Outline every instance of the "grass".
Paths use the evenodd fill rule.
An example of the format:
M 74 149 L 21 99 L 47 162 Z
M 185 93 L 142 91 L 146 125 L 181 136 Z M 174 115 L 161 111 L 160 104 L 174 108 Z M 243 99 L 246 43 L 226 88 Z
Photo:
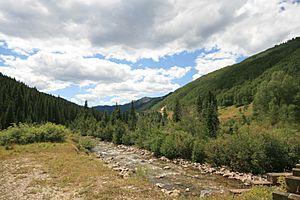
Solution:
M 146 172 L 142 168 L 138 170 L 137 176 L 126 179 L 121 178 L 117 173 L 105 166 L 103 162 L 91 155 L 83 151 L 79 151 L 74 143 L 69 140 L 64 143 L 37 143 L 25 145 L 15 145 L 12 150 L 7 150 L 3 147 L 0 147 L 0 180 L 5 180 L 0 188 L 0 199 L 7 199 L 11 198 L 16 199 L 20 197 L 31 199 L 39 198 L 46 199 L 58 198 L 59 199 L 72 199 L 76 198 L 83 199 L 167 199 L 160 190 L 147 182 L 143 176 Z M 200 198 L 205 200 L 222 200 L 226 199 L 243 200 L 256 200 L 260 199 L 271 200 L 272 192 L 279 189 L 274 187 L 253 187 L 250 191 L 234 197 L 231 195 L 218 195 L 205 198 Z M 199 199 L 196 196 L 188 199 Z M 187 199 L 183 197 L 178 199 Z
M 219 120 L 223 123 L 227 122 L 229 120 L 233 119 L 238 121 L 242 120 L 242 115 L 246 116 L 244 117 L 248 117 L 252 116 L 253 112 L 253 106 L 251 103 L 250 105 L 238 107 L 234 106 L 224 107 L 218 109 L 219 115 Z
M 0 163 L 10 163 L 12 167 L 18 162 L 18 166 L 22 165 L 19 170 L 11 169 L 1 169 L 0 176 L 4 176 L 5 181 L 5 172 L 12 174 L 19 173 L 24 175 L 33 173 L 34 169 L 38 168 L 36 163 L 40 166 L 38 176 L 44 176 L 48 177 L 44 179 L 37 178 L 33 178 L 28 185 L 29 190 L 25 191 L 24 195 L 32 196 L 43 192 L 45 187 L 52 191 L 59 190 L 62 194 L 85 199 L 163 199 L 165 198 L 161 192 L 141 177 L 132 177 L 124 179 L 107 167 L 98 159 L 91 155 L 78 151 L 72 142 L 69 141 L 65 143 L 37 143 L 25 145 L 15 145 L 12 150 L 5 150 L 5 147 L 0 147 Z M 9 194 L 0 194 L 0 199 L 10 195 Z M 43 197 L 51 198 L 51 193 L 43 195 Z M 9 186 L 9 182 L 2 184 Z M 25 158 L 27 162 L 22 162 Z M 14 193 L 19 191 L 10 191 Z M 17 181 L 23 180 L 18 178 Z
M 272 200 L 272 194 L 273 192 L 278 190 L 278 188 L 277 187 L 259 186 L 255 186 L 250 190 L 241 194 L 241 195 L 223 195 L 221 194 L 200 199 L 202 200 Z

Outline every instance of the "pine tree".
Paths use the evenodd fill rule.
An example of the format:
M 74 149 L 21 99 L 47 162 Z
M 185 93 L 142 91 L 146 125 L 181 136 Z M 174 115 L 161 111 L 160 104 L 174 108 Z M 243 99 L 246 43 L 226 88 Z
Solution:
M 200 117 L 201 120 L 202 114 L 203 104 L 203 100 L 201 96 L 199 95 L 197 99 L 196 105 L 197 111 Z
M 115 124 L 117 120 L 121 120 L 121 111 L 119 106 L 116 102 L 116 104 L 111 116 L 111 123 L 114 125 Z
M 174 122 L 177 122 L 181 120 L 182 114 L 181 106 L 178 99 L 176 99 L 173 114 L 173 118 Z
M 168 120 L 168 116 L 166 107 L 163 107 L 162 110 L 162 114 L 161 112 L 162 117 L 161 118 L 161 122 L 162 126 L 165 126 L 167 124 Z
M 202 102 L 202 106 L 198 105 L 197 108 L 201 107 L 201 109 L 198 109 L 199 115 L 200 115 L 200 119 L 202 123 L 207 130 L 208 134 L 212 137 L 216 137 L 217 135 L 218 130 L 219 126 L 218 112 L 217 107 L 217 102 L 216 98 L 214 94 L 210 92 L 208 92 L 203 100 L 203 101 L 198 101 L 198 104 L 200 104 L 200 102 Z
M 85 99 L 84 108 L 88 108 L 88 101 L 86 100 Z
M 129 126 L 129 128 L 132 132 L 133 131 L 136 129 L 137 118 L 134 106 L 134 102 L 132 100 L 131 105 L 129 119 L 129 124 L 128 122 Z

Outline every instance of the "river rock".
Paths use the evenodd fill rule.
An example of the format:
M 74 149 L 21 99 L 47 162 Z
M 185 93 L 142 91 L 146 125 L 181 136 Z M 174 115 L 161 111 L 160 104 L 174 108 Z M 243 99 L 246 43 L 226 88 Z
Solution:
M 162 192 L 168 195 L 169 195 L 173 192 L 165 189 L 161 189 Z
M 223 174 L 223 177 L 232 177 L 233 175 L 233 173 L 229 172 L 227 172 Z
M 165 175 L 160 175 L 156 176 L 157 179 L 161 179 L 165 177 Z
M 180 196 L 181 191 L 177 189 L 176 189 L 171 192 L 170 197 L 176 197 Z
M 164 184 L 160 183 L 156 183 L 155 186 L 157 186 L 159 188 L 163 188 L 164 186 Z
M 169 162 L 170 160 L 164 156 L 163 156 L 159 158 L 161 161 Z
M 168 166 L 166 166 L 162 169 L 167 170 L 171 168 L 172 167 Z

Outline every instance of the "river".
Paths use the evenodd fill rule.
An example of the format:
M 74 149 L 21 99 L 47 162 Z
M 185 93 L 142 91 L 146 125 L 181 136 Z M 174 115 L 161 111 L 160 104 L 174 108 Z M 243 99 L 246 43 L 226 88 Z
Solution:
M 210 173 L 206 173 L 193 167 L 179 163 L 179 161 L 171 161 L 165 158 L 157 159 L 148 151 L 122 145 L 118 146 L 107 142 L 99 142 L 93 150 L 97 156 L 103 160 L 113 169 L 119 172 L 125 176 L 137 174 L 144 177 L 150 182 L 160 188 L 164 193 L 170 194 L 175 191 L 178 195 L 189 196 L 195 196 L 202 197 L 219 193 L 229 193 L 229 189 L 236 189 L 245 187 L 242 182 L 224 177 L 223 176 Z

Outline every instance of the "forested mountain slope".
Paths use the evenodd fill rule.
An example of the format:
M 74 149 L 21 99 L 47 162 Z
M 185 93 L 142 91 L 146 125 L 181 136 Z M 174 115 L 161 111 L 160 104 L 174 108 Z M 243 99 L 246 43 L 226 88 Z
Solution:
M 300 38 L 298 37 L 287 42 L 276 46 L 249 58 L 240 63 L 232 65 L 208 74 L 199 78 L 196 80 L 177 90 L 162 101 L 152 107 L 152 108 L 157 110 L 166 105 L 166 106 L 170 108 L 174 107 L 174 104 L 177 98 L 183 106 L 190 107 L 195 104 L 197 97 L 204 94 L 209 91 L 213 91 L 217 96 L 218 104 L 222 106 L 227 106 L 234 105 L 239 106 L 248 104 L 252 102 L 259 86 L 262 82 L 271 80 L 272 74 L 276 71 L 282 71 L 284 75 L 291 76 L 294 84 L 300 85 Z
M 89 113 L 93 115 L 98 119 L 101 117 L 101 113 L 95 110 L 86 108 L 85 110 L 83 106 L 77 105 L 62 98 L 56 97 L 40 92 L 35 88 L 31 88 L 24 84 L 4 75 L 0 73 L 0 129 L 6 128 L 13 123 L 22 122 L 35 122 L 39 123 L 48 121 L 60 124 L 65 124 L 75 119 L 78 113 L 83 112 Z

